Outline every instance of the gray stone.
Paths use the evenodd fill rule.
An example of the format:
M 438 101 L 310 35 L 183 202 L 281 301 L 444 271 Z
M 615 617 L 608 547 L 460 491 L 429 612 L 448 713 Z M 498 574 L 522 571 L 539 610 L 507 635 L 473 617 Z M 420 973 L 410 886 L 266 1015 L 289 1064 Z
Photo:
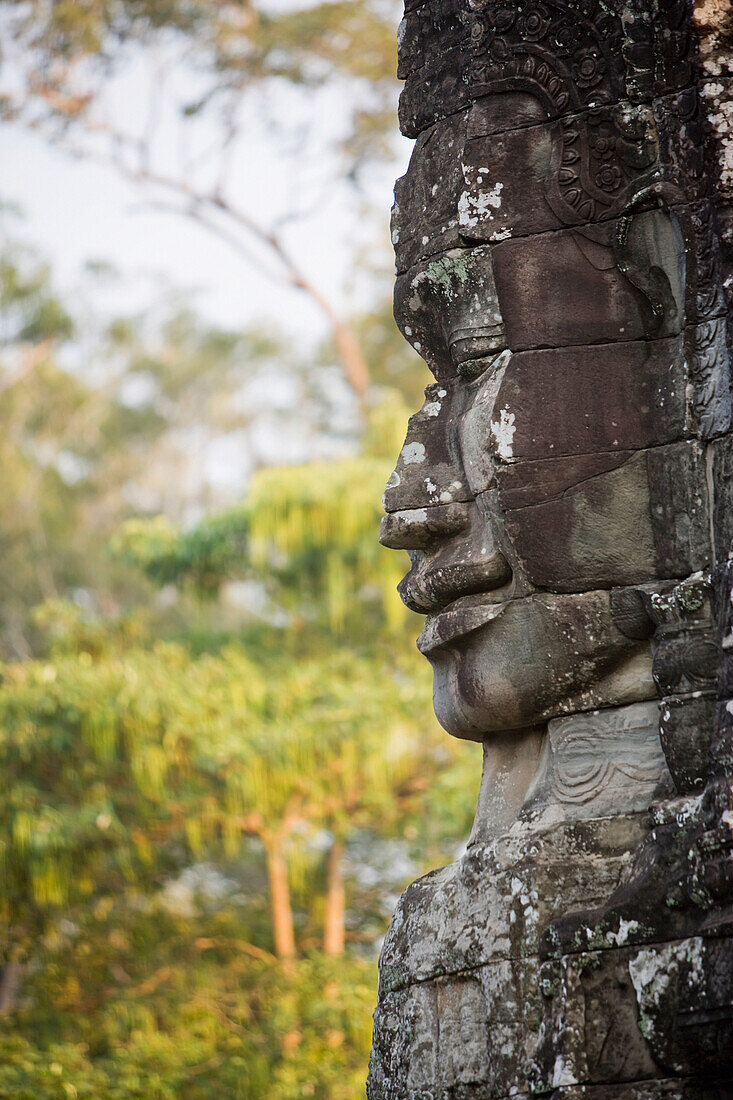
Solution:
M 496 399 L 496 406 L 513 420 L 512 459 L 541 459 L 580 454 L 637 450 L 677 441 L 692 433 L 688 394 L 689 378 L 681 338 L 651 342 L 616 343 L 518 353 L 509 360 Z M 598 396 L 602 391 L 605 400 L 599 404 Z
M 484 764 L 474 829 L 461 858 L 407 887 L 384 942 L 368 1092 L 370 1100 L 530 1100 L 733 1100 L 733 544 L 731 372 L 733 341 L 733 12 L 727 0 L 697 0 L 665 0 L 408 0 L 400 34 L 401 124 L 417 141 L 407 174 L 397 184 L 392 226 L 397 260 L 395 320 L 434 374 L 386 489 L 382 544 L 410 552 L 410 569 L 398 588 L 406 605 L 428 616 L 417 644 L 433 666 L 435 715 L 451 735 L 484 743 Z
M 400 120 L 403 132 L 412 137 L 437 120 L 495 90 L 528 91 L 541 101 L 550 117 L 562 117 L 591 106 L 617 102 L 622 99 L 645 100 L 691 85 L 694 74 L 694 42 L 685 18 L 679 19 L 678 6 L 652 0 L 643 5 L 574 2 L 536 5 L 472 3 L 467 0 L 426 0 L 424 4 L 408 5 L 401 29 L 399 73 L 406 81 L 400 104 Z
M 711 558 L 704 457 L 695 444 L 679 444 L 632 453 L 622 452 L 515 463 L 497 470 L 500 506 L 505 515 L 507 534 L 530 581 L 541 588 L 564 592 L 640 584 L 662 577 L 683 577 L 709 566 Z
M 661 337 L 678 334 L 684 326 L 684 288 L 679 276 L 676 228 L 670 216 L 661 211 L 650 211 L 635 218 L 630 231 L 635 234 L 630 246 L 639 253 L 628 269 L 636 284 L 619 269 L 617 257 L 619 222 L 602 223 L 596 226 L 499 241 L 492 249 L 495 281 L 500 301 L 512 304 L 504 317 L 508 346 L 517 351 L 539 348 L 647 339 L 650 335 Z M 635 273 L 645 267 L 654 271 L 656 278 L 644 280 Z

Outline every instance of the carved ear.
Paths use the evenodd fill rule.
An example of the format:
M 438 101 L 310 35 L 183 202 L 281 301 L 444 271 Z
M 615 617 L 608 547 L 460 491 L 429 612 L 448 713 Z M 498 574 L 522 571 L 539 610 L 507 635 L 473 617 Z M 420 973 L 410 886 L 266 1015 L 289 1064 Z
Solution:
M 683 237 L 676 217 L 667 204 L 657 193 L 641 193 L 624 211 L 618 221 L 614 242 L 614 252 L 619 269 L 638 292 L 648 307 L 650 315 L 651 336 L 681 331 L 685 322 L 686 249 Z

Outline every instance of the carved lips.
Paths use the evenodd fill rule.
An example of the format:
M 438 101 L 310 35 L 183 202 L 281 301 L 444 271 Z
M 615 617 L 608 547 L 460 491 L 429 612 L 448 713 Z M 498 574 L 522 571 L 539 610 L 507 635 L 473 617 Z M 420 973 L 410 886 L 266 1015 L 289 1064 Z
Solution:
M 499 617 L 504 610 L 508 601 L 504 600 L 499 601 L 490 593 L 484 593 L 459 598 L 439 613 L 428 617 L 423 630 L 417 640 L 417 646 L 421 653 L 427 655 L 442 647 L 485 626 Z

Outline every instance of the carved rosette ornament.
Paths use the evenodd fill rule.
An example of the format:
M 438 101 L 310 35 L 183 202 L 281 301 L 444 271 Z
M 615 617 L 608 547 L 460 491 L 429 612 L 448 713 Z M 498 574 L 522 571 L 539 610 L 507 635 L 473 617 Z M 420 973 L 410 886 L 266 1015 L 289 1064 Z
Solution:
M 397 263 L 395 319 L 434 375 L 385 491 L 382 543 L 409 551 L 411 563 L 399 593 L 426 621 L 417 645 L 433 666 L 435 712 L 449 734 L 484 743 L 484 768 L 474 830 L 462 858 L 412 884 L 402 897 L 383 947 L 368 1092 L 370 1100 L 498 1100 L 546 1096 L 562 1100 L 720 1100 L 733 1097 L 733 455 L 731 384 L 733 300 L 733 11 L 729 0 L 407 0 L 400 32 L 401 126 L 416 142 L 409 169 L 395 187 L 392 231 Z

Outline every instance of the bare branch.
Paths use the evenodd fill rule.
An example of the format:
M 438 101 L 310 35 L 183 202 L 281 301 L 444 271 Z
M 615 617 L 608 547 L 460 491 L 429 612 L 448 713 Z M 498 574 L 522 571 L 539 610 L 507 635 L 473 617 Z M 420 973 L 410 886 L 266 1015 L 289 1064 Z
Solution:
M 111 166 L 131 182 L 164 192 L 172 201 L 154 200 L 151 207 L 172 211 L 196 221 L 234 250 L 243 260 L 274 281 L 281 282 L 308 297 L 328 323 L 347 379 L 359 398 L 363 400 L 369 385 L 369 370 L 353 329 L 305 272 L 287 247 L 278 229 L 285 223 L 265 227 L 248 212 L 234 205 L 224 194 L 224 168 L 212 191 L 198 191 L 192 183 L 193 171 L 188 171 L 180 178 L 152 168 L 150 149 L 155 132 L 157 106 L 153 106 L 145 133 L 140 137 L 123 132 L 100 120 L 91 118 L 86 110 L 88 97 L 64 97 L 55 88 L 37 87 L 32 91 L 48 102 L 54 115 L 67 120 L 71 118 L 91 137 L 103 136 L 109 143 L 109 153 L 101 153 L 94 149 L 72 144 L 66 135 L 49 135 L 54 144 L 63 145 L 71 155 Z M 227 132 L 232 145 L 239 134 L 236 105 L 229 118 Z M 264 265 L 254 246 L 263 249 L 275 262 L 280 272 Z M 247 244 L 221 222 L 221 218 L 240 230 L 251 243 Z M 43 131 L 43 122 L 31 122 L 26 124 Z M 22 102 L 16 105 L 22 118 Z

